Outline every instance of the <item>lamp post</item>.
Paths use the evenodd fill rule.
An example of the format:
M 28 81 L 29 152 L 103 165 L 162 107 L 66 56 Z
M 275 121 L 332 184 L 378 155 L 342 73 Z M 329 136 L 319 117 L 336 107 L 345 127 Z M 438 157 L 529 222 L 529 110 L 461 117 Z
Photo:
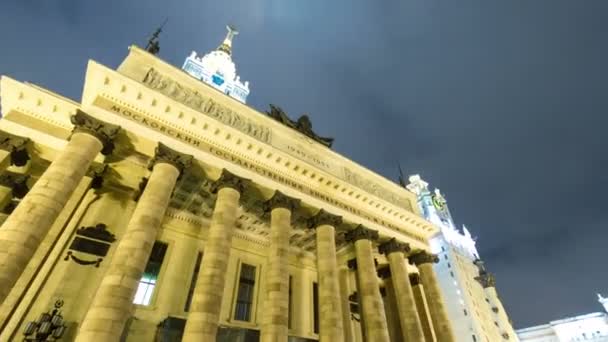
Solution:
M 54 304 L 54 309 L 46 313 L 41 314 L 38 320 L 28 322 L 24 330 L 23 335 L 25 336 L 24 341 L 33 341 L 37 342 L 54 341 L 58 340 L 63 336 L 66 327 L 63 323 L 63 318 L 59 310 L 64 304 L 63 300 L 57 300 Z

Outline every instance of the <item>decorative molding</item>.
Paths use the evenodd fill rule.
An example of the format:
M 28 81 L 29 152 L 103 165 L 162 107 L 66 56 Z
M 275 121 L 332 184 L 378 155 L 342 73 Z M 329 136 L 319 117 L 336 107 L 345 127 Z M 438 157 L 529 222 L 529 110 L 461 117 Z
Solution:
M 29 191 L 29 187 L 27 186 L 27 182 L 31 176 L 9 172 L 5 172 L 4 174 L 0 175 L 0 185 L 2 185 L 11 188 L 12 192 L 12 198 L 23 198 Z
M 378 231 L 366 228 L 362 225 L 358 225 L 357 227 L 351 230 L 346 233 L 345 238 L 347 242 L 351 242 L 353 243 L 361 239 L 364 239 L 372 241 L 378 240 L 379 236 Z
M 307 224 L 308 228 L 312 228 L 316 229 L 318 227 L 322 225 L 327 225 L 331 226 L 335 228 L 342 223 L 342 217 L 337 215 L 332 214 L 324 210 L 325 209 L 320 209 L 318 213 L 307 220 Z
M 226 169 L 222 169 L 221 177 L 211 185 L 211 192 L 216 193 L 223 188 L 228 187 L 233 189 L 237 191 L 241 194 L 243 194 L 245 187 L 249 180 L 240 177 L 230 172 Z
M 411 264 L 415 264 L 417 266 L 428 263 L 438 263 L 439 259 L 437 255 L 429 253 L 425 251 L 422 251 L 417 253 L 410 256 L 409 260 Z
M 284 208 L 289 210 L 292 212 L 300 206 L 300 200 L 286 195 L 281 192 L 277 190 L 274 194 L 269 200 L 265 202 L 265 211 L 268 212 L 274 209 L 279 208 Z
M 192 164 L 193 156 L 185 154 L 178 152 L 159 142 L 155 150 L 155 154 L 150 164 L 150 170 L 158 163 L 167 163 L 176 167 L 181 175 L 185 169 L 189 168 Z
M 28 138 L 17 136 L 6 132 L 0 131 L 0 149 L 5 151 L 10 152 L 11 164 L 18 166 L 22 166 L 26 165 L 30 157 L 27 151 L 27 144 L 30 140 Z
M 120 130 L 120 126 L 107 123 L 97 119 L 87 114 L 78 108 L 76 114 L 70 117 L 71 122 L 75 126 L 73 132 L 78 132 L 90 134 L 100 140 L 103 145 L 102 154 L 107 155 L 111 154 L 114 148 L 114 144 L 113 142 Z
M 199 112 L 201 112 L 223 123 L 255 138 L 263 142 L 270 143 L 272 136 L 270 128 L 266 127 L 255 122 L 240 115 L 236 112 L 214 101 L 210 97 L 200 94 L 199 92 L 183 86 L 174 80 L 166 76 L 162 75 L 152 67 L 146 74 L 143 80 L 143 84 Z
M 98 258 L 95 260 L 85 260 L 78 257 L 74 255 L 72 251 L 68 251 L 64 259 L 64 261 L 68 261 L 70 259 L 77 263 L 77 264 L 85 266 L 90 265 L 95 265 L 96 268 L 98 268 L 100 264 L 103 260 L 103 258 Z
M 475 281 L 476 280 L 481 284 L 483 288 L 495 287 L 496 285 L 495 277 L 492 274 L 485 272 L 480 274 L 478 277 L 475 277 Z
M 385 255 L 387 256 L 392 253 L 395 252 L 403 252 L 404 254 L 410 252 L 411 249 L 408 243 L 403 243 L 396 240 L 396 238 L 391 238 L 391 239 L 385 242 L 381 243 L 378 247 L 380 253 Z

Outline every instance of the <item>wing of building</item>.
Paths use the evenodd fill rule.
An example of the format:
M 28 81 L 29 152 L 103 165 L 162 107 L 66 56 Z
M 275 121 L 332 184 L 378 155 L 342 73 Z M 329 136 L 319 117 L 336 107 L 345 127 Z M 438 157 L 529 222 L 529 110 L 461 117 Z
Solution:
M 0 341 L 59 339 L 63 341 L 288 341 L 400 341 L 455 341 L 433 265 L 437 260 L 428 241 L 440 230 L 420 216 L 415 194 L 330 150 L 331 139 L 317 136 L 307 116 L 294 121 L 277 106 L 265 114 L 245 105 L 250 85 L 239 80 L 232 59 L 232 40 L 236 31 L 232 28 L 219 48 L 201 58 L 194 54 L 187 58 L 182 71 L 157 57 L 158 41 L 148 51 L 133 46 L 116 71 L 91 60 L 87 66 L 81 102 L 75 102 L 33 84 L 3 76 L 0 82 L 2 117 L 0 121 L 1 218 L 0 237 Z
M 439 256 L 439 261 L 434 267 L 437 274 L 439 283 L 445 298 L 449 318 L 458 341 L 482 341 L 486 342 L 513 341 L 518 340 L 509 318 L 496 291 L 495 281 L 493 275 L 487 272 L 476 248 L 476 243 L 467 228 L 463 226 L 462 232 L 456 228 L 446 200 L 437 188 L 432 194 L 428 187 L 428 183 L 421 179 L 419 175 L 410 176 L 407 188 L 417 194 L 419 206 L 423 216 L 441 229 L 441 233 L 431 239 L 431 251 Z
M 602 342 L 608 342 L 608 299 L 598 294 L 598 300 L 603 306 L 605 312 L 598 312 L 551 321 L 550 323 L 517 330 L 520 341 L 525 342 L 564 342 L 569 341 Z

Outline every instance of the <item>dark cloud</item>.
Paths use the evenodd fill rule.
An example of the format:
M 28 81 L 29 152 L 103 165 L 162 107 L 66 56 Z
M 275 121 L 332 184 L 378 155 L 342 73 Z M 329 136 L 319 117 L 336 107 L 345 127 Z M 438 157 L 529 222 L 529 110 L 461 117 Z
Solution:
M 179 66 L 192 49 L 203 53 L 219 45 L 226 23 L 235 23 L 242 31 L 235 44 L 234 55 L 242 79 L 251 81 L 250 105 L 262 110 L 276 102 L 293 115 L 308 111 L 318 132 L 337 138 L 335 150 L 394 180 L 398 161 L 407 173 L 420 173 L 433 185 L 446 192 L 455 220 L 467 224 L 478 239 L 480 253 L 497 277 L 500 292 L 517 328 L 561 317 L 600 310 L 593 292 L 608 291 L 608 276 L 602 269 L 608 235 L 604 195 L 608 190 L 606 139 L 608 100 L 606 93 L 608 49 L 606 43 L 608 1 L 533 1 L 400 1 L 366 2 L 355 0 L 288 2 L 280 0 L 216 1 L 106 1 L 102 2 L 7 0 L 0 2 L 0 73 L 36 83 L 79 100 L 86 63 L 89 57 L 110 66 L 118 66 L 130 44 L 144 45 L 147 37 L 167 15 L 170 20 L 161 39 L 161 58 Z

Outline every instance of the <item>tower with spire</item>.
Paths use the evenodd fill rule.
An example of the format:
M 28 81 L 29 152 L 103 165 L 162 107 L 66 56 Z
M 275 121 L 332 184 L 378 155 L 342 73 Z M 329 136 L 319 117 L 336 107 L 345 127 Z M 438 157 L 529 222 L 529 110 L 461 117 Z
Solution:
M 232 59 L 232 46 L 234 37 L 240 32 L 232 25 L 228 25 L 226 37 L 216 50 L 212 51 L 201 57 L 197 56 L 196 52 L 192 51 L 191 55 L 187 57 L 182 68 L 186 72 L 192 76 L 208 84 L 245 104 L 250 91 L 249 88 L 249 82 L 242 82 L 236 72 L 236 67 Z

